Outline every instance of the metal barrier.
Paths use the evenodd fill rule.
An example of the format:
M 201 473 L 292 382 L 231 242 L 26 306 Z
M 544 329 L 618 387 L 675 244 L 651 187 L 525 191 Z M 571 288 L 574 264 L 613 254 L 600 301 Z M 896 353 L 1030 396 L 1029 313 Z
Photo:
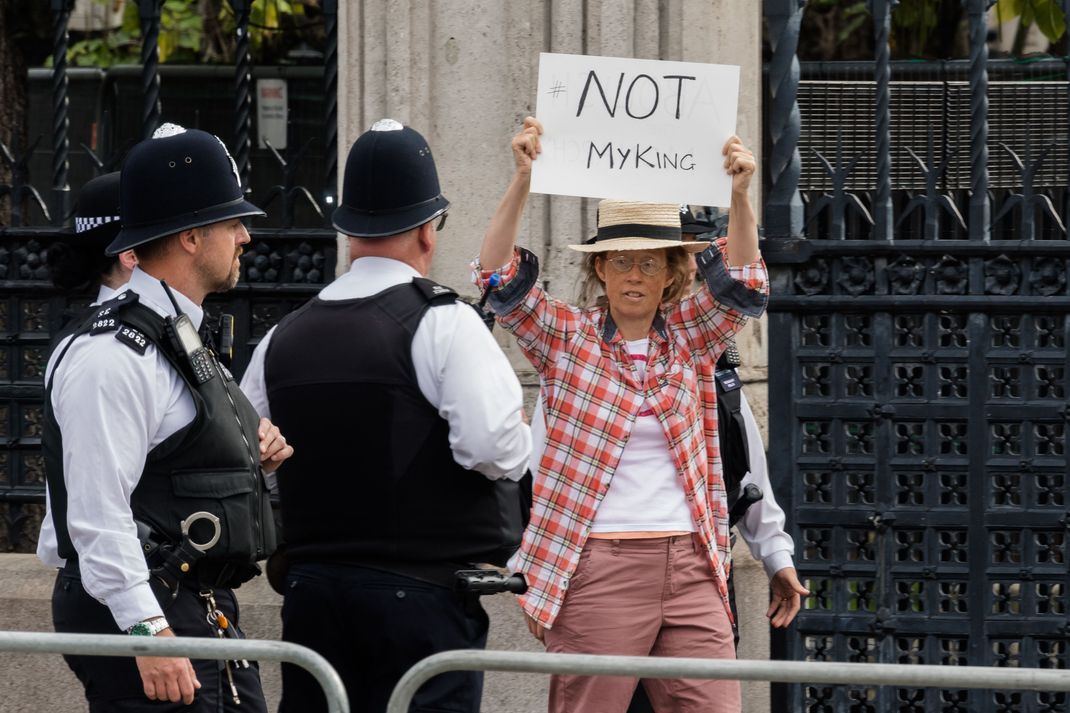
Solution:
M 393 691 L 387 707 L 387 713 L 407 713 L 414 694 L 430 678 L 445 672 L 466 670 L 505 671 L 530 673 L 637 676 L 641 678 L 683 678 L 748 680 L 799 683 L 889 685 L 916 688 L 926 687 L 992 689 L 1014 689 L 1038 691 L 1070 691 L 1070 670 L 1020 669 L 990 667 L 783 661 L 723 660 L 682 658 L 635 657 L 470 650 L 440 652 L 421 661 L 406 672 Z
M 118 635 L 63 634 L 0 631 L 0 651 L 31 653 L 71 654 L 97 656 L 155 656 L 218 660 L 246 659 L 260 661 L 279 661 L 301 666 L 313 675 L 325 692 L 329 713 L 349 713 L 348 699 L 342 680 L 334 669 L 322 656 L 308 648 L 287 642 L 260 640 L 226 640 L 186 637 L 134 637 Z

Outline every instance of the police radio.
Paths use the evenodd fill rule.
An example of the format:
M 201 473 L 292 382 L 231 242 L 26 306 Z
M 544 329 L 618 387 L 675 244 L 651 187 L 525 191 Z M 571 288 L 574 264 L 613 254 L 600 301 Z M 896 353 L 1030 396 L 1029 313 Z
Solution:
M 174 340 L 179 352 L 185 355 L 195 380 L 199 384 L 203 384 L 209 381 L 215 376 L 216 372 L 210 352 L 204 345 L 190 318 L 181 310 L 170 289 L 165 282 L 160 281 L 178 316 L 166 318 L 166 322 L 172 333 Z

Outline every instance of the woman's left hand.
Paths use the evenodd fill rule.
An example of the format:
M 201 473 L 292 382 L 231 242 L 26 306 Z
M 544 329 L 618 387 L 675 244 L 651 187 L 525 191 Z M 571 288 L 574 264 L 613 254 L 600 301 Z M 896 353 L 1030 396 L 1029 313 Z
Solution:
M 787 627 L 794 619 L 801 607 L 801 597 L 809 596 L 810 592 L 800 582 L 794 567 L 785 567 L 776 572 L 770 581 L 772 601 L 767 613 L 773 627 L 780 628 Z
M 732 187 L 733 193 L 745 193 L 749 188 L 751 180 L 756 171 L 756 163 L 753 153 L 746 147 L 738 136 L 733 135 L 725 143 L 722 150 L 724 157 L 724 168 L 732 177 Z

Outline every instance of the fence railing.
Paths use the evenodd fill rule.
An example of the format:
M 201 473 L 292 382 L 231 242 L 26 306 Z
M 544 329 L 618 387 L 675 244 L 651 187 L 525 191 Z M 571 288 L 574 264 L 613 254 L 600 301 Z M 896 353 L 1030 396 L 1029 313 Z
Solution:
M 440 653 L 426 658 L 411 668 L 397 684 L 388 703 L 387 713 L 407 713 L 414 694 L 430 678 L 446 672 L 478 670 L 552 674 L 617 675 L 657 678 L 725 679 L 795 683 L 886 685 L 916 688 L 1003 689 L 1039 691 L 1070 691 L 1070 671 L 1049 669 L 1022 669 L 964 666 L 737 660 L 610 656 L 524 652 L 461 650 Z
M 330 713 L 349 713 L 348 698 L 342 681 L 335 669 L 319 654 L 305 647 L 288 642 L 259 640 L 222 640 L 187 637 L 134 637 L 117 635 L 65 634 L 53 633 L 0 631 L 0 651 L 21 653 L 86 655 L 93 656 L 154 656 L 217 660 L 245 659 L 249 660 L 286 662 L 302 667 L 314 676 L 324 691 Z

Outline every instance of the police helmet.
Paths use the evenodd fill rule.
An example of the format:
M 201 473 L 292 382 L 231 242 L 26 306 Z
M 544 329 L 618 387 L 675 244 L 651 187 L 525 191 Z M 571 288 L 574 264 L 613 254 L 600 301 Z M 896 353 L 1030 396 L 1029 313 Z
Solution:
M 434 159 L 426 140 L 418 132 L 391 119 L 379 120 L 355 141 L 349 152 L 345 169 L 341 203 L 332 216 L 333 227 L 346 235 L 363 238 L 389 237 L 423 224 L 446 212 L 450 202 L 442 195 Z
M 262 210 L 245 200 L 236 165 L 220 138 L 200 130 L 188 129 L 165 123 L 151 138 L 136 144 L 127 157 L 121 172 L 121 204 L 122 230 L 106 252 L 113 255 L 159 238 L 193 228 L 240 217 L 266 215 Z

